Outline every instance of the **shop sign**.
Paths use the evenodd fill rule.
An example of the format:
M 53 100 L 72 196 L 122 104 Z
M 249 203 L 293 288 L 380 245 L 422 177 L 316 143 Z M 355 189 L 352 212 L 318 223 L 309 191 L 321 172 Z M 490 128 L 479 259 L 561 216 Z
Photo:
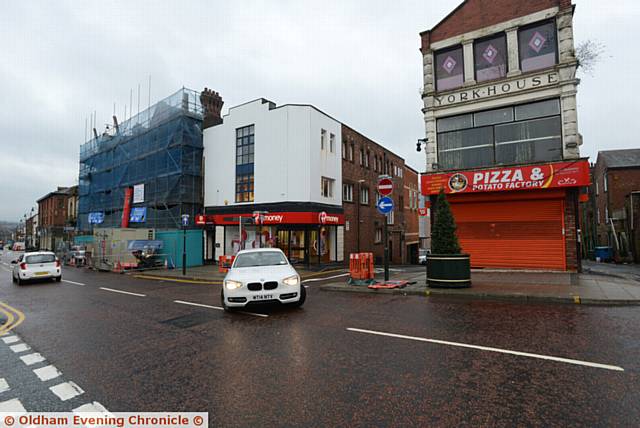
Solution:
M 435 174 L 425 174 L 421 175 L 422 185 L 422 193 L 426 196 L 436 194 L 443 188 L 446 194 L 459 193 L 472 193 L 502 191 L 535 190 L 541 189 L 586 186 L 590 185 L 589 172 L 589 166 L 586 159 L 572 162 L 561 162 L 548 164 L 469 171 Z
M 339 224 L 339 217 L 335 215 L 330 215 L 323 211 L 319 213 L 318 217 L 320 225 L 321 224 Z
M 510 81 L 482 86 L 472 89 L 454 92 L 438 96 L 434 96 L 434 107 L 437 108 L 469 101 L 479 100 L 500 95 L 515 93 L 531 89 L 540 88 L 557 84 L 559 81 L 559 73 L 555 71 L 529 77 L 525 77 Z
M 428 208 L 418 208 L 418 212 L 420 216 L 427 216 L 428 214 Z
M 133 207 L 135 208 L 131 209 L 129 220 L 132 223 L 142 223 L 146 221 L 146 207 Z
M 103 223 L 104 219 L 104 213 L 102 212 L 92 212 L 88 214 L 88 222 L 91 224 L 99 224 Z

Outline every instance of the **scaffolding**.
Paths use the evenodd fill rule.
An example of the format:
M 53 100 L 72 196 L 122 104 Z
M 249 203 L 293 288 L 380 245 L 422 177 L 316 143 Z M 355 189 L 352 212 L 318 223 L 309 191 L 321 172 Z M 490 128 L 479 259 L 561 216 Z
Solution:
M 101 213 L 104 219 L 102 223 L 94 226 L 103 228 L 120 227 L 121 223 L 126 189 L 144 183 L 144 202 L 131 205 L 146 208 L 146 221 L 142 223 L 130 223 L 129 227 L 161 229 L 174 229 L 180 227 L 182 214 L 188 214 L 193 218 L 203 210 L 203 171 L 202 158 L 203 150 L 201 126 L 203 111 L 198 92 L 184 88 L 120 124 L 116 123 L 102 134 L 88 141 L 80 147 L 80 155 L 78 217 L 78 230 L 89 233 L 94 225 L 89 223 L 89 213 Z

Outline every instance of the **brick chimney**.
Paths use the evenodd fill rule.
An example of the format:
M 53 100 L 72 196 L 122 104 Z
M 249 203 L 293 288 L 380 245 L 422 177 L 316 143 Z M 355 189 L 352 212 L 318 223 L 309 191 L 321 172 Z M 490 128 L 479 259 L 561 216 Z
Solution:
M 215 126 L 222 123 L 221 112 L 224 102 L 218 93 L 205 87 L 201 93 L 200 98 L 204 111 L 202 127 L 203 130 L 210 127 Z

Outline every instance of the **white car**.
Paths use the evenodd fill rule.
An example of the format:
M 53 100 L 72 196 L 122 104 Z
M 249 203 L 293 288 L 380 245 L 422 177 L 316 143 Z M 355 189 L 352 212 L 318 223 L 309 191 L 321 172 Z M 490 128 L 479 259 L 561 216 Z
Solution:
M 17 260 L 12 261 L 12 280 L 20 285 L 27 280 L 42 279 L 54 279 L 59 283 L 62 279 L 62 273 L 60 261 L 53 252 L 43 251 L 37 252 L 30 252 L 22 254 Z
M 221 295 L 222 305 L 225 310 L 243 307 L 254 304 L 265 303 L 280 303 L 301 306 L 306 298 L 306 290 L 301 284 L 300 276 L 291 265 L 282 250 L 274 248 L 254 249 L 239 251 L 223 282 L 223 289 Z

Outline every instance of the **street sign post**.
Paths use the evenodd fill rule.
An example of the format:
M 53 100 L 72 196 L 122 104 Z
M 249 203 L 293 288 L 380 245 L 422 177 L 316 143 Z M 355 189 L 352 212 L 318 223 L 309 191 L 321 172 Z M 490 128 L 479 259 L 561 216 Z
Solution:
M 182 275 L 186 277 L 186 229 L 189 224 L 189 215 L 184 213 L 181 217 L 182 221 L 183 231 L 183 243 L 182 264 Z
M 389 219 L 388 214 L 393 210 L 394 206 L 393 200 L 390 197 L 386 196 L 379 199 L 376 205 L 379 212 L 385 216 L 384 225 L 384 237 L 383 235 L 384 243 L 384 275 L 385 281 L 389 281 L 389 260 L 388 225 Z

